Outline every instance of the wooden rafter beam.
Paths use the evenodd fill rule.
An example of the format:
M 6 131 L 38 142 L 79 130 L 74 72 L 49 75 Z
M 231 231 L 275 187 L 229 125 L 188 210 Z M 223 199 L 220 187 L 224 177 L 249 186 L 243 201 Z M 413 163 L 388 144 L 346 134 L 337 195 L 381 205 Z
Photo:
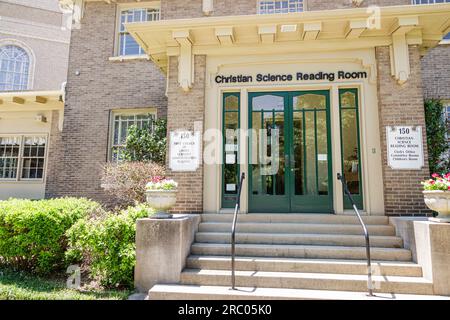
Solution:
M 24 98 L 15 96 L 12 98 L 12 102 L 14 103 L 21 104 L 25 104 L 25 100 L 26 101 Z
M 234 33 L 233 27 L 229 26 L 225 27 L 219 27 L 215 28 L 215 33 L 216 37 L 221 44 L 222 45 L 231 45 L 235 42 Z
M 322 24 L 321 22 L 318 22 L 314 23 L 306 23 L 304 24 L 303 35 L 303 40 L 316 40 L 318 36 L 322 29 Z
M 367 20 L 365 19 L 361 19 L 357 20 L 353 20 L 349 21 L 345 31 L 345 37 L 349 39 L 352 39 L 359 38 L 364 31 L 367 30 Z
M 262 26 L 258 26 L 258 33 L 260 37 L 261 43 L 272 43 L 275 41 L 275 37 L 277 30 L 277 26 L 275 25 L 260 25 Z
M 48 102 L 48 99 L 46 97 L 40 96 L 36 96 L 35 102 L 36 101 L 38 103 L 44 104 Z
M 403 34 L 404 35 L 411 31 L 419 26 L 419 20 L 418 16 L 407 16 L 403 17 L 400 17 L 396 19 L 395 23 L 391 26 L 390 33 L 392 35 L 399 35 Z

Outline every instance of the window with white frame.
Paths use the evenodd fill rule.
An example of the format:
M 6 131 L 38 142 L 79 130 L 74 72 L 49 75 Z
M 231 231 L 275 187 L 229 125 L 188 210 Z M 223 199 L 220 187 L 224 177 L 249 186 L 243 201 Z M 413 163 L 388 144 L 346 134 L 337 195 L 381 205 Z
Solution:
M 117 55 L 121 56 L 132 55 L 140 55 L 144 54 L 143 50 L 139 45 L 133 38 L 126 30 L 124 24 L 126 23 L 139 22 L 154 21 L 160 19 L 160 8 L 139 8 L 131 7 L 133 8 L 119 9 L 118 44 Z
M 446 3 L 446 2 L 449 3 L 450 1 L 450 0 L 412 0 L 412 4 L 429 4 Z
M 141 129 L 144 128 L 153 129 L 153 122 L 156 117 L 154 110 L 144 110 L 137 112 L 113 112 L 113 118 L 111 140 L 111 151 L 110 155 L 111 161 L 116 162 L 120 162 L 123 158 L 123 152 L 128 134 L 129 128 L 132 126 L 136 126 Z
M 46 136 L 24 135 L 16 135 L 14 136 L 0 136 L 0 180 L 10 180 L 14 181 L 25 180 L 42 180 L 44 176 L 45 164 L 46 156 L 47 138 Z
M 11 45 L 0 46 L 0 91 L 10 91 L 27 90 L 28 88 L 29 79 L 30 57 L 24 49 L 18 46 Z
M 304 0 L 259 0 L 258 3 L 258 14 L 269 14 L 286 13 L 303 12 L 305 8 L 304 7 Z

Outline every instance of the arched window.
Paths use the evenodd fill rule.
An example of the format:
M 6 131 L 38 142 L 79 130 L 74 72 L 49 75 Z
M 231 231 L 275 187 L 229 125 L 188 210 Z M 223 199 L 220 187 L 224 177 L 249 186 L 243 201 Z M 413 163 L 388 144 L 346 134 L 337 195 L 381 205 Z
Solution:
M 1 47 L 0 48 L 0 91 L 11 91 L 24 90 L 28 89 L 30 66 L 30 58 L 26 51 L 20 47 L 13 45 L 6 45 Z

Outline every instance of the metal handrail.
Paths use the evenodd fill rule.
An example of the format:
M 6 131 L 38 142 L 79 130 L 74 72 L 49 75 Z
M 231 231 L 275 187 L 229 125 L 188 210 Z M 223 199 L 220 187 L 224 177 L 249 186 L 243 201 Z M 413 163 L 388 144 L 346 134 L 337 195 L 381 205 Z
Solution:
M 370 242 L 368 229 L 363 221 L 358 209 L 357 208 L 355 203 L 346 183 L 345 176 L 338 173 L 336 178 L 341 181 L 343 185 L 344 192 L 348 197 L 356 214 L 363 229 L 365 238 L 366 248 L 367 265 L 368 273 L 368 280 L 367 284 L 369 296 L 373 296 L 372 273 L 371 263 L 370 248 Z
M 240 207 L 240 201 L 243 182 L 245 178 L 245 173 L 242 173 L 238 187 L 237 199 L 236 200 L 234 215 L 233 220 L 231 234 L 231 278 L 232 290 L 236 290 L 235 285 L 235 233 L 236 229 L 237 217 Z

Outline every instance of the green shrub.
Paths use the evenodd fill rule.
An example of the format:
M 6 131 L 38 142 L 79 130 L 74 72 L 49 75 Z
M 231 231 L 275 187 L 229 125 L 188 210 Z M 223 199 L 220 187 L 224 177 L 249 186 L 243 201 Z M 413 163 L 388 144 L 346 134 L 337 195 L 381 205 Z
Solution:
M 69 240 L 69 249 L 66 255 L 67 259 L 78 262 L 82 261 L 89 266 L 89 270 L 91 277 L 98 280 L 103 286 L 110 287 L 133 287 L 134 270 L 135 262 L 135 233 L 136 229 L 135 225 L 138 218 L 147 217 L 150 209 L 144 205 L 140 205 L 135 207 L 131 207 L 116 214 L 107 213 L 99 217 L 92 217 L 83 219 L 77 222 L 67 233 Z
M 440 173 L 445 174 L 450 171 L 450 163 L 448 151 L 449 151 L 449 147 L 446 136 L 447 128 L 446 120 L 443 116 L 444 106 L 440 100 L 432 99 L 425 101 L 425 114 L 428 151 L 430 173 Z
M 128 161 L 149 161 L 157 163 L 161 165 L 165 165 L 165 161 L 167 145 L 167 121 L 161 118 L 152 121 L 150 127 L 143 126 L 145 127 L 140 128 L 134 125 L 129 128 L 127 134 L 124 151 L 123 150 L 124 159 Z
M 101 210 L 98 203 L 86 199 L 66 198 L 34 201 L 28 200 L 11 199 L 7 201 L 0 201 L 0 261 L 13 267 L 42 274 L 46 274 L 64 267 L 64 256 L 67 245 L 66 231 L 78 220 Z

